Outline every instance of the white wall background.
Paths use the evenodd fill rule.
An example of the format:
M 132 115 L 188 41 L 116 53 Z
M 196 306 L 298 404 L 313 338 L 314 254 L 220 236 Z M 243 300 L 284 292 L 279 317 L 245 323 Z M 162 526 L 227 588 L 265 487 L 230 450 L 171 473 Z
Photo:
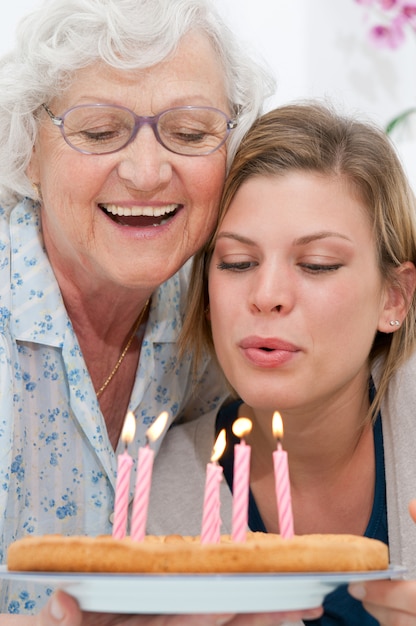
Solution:
M 367 31 L 369 24 L 364 21 L 365 13 L 362 7 L 352 0 L 216 0 L 230 24 L 271 65 L 278 80 L 276 103 L 304 97 L 327 97 L 354 111 L 366 113 L 380 122 L 384 122 L 404 107 L 416 105 L 416 34 L 410 35 L 403 46 L 395 51 L 376 49 L 368 40 Z
M 364 9 L 352 0 L 213 0 L 232 28 L 246 43 L 253 55 L 260 56 L 270 67 L 277 79 L 277 93 L 267 107 L 309 97 L 328 99 L 347 111 L 366 116 L 383 125 L 399 112 L 416 104 L 416 33 L 409 34 L 404 45 L 394 51 L 377 49 L 369 41 L 367 35 L 368 24 L 364 20 Z M 39 0 L 15 0 L 8 4 L 7 15 L 3 12 L 0 22 L 0 55 L 9 50 L 13 44 L 15 27 L 20 17 L 37 4 Z M 405 164 L 412 180 L 416 180 L 416 151 L 405 141 L 397 144 L 405 159 Z M 407 153 L 410 146 L 413 156 L 408 158 Z

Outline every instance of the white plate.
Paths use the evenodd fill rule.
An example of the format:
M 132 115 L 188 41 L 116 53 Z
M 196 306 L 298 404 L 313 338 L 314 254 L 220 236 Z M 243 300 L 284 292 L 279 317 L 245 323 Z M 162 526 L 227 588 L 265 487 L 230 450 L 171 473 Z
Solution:
M 63 590 L 75 597 L 83 610 L 118 613 L 172 613 L 269 612 L 313 608 L 321 605 L 325 596 L 341 584 L 380 579 L 401 578 L 405 572 L 405 568 L 392 566 L 388 570 L 354 573 L 256 574 L 203 574 L 199 575 L 169 574 L 161 575 L 125 574 L 9 572 L 6 566 L 0 566 L 0 577 L 9 580 L 23 580 L 34 583 L 42 583 L 54 588 Z

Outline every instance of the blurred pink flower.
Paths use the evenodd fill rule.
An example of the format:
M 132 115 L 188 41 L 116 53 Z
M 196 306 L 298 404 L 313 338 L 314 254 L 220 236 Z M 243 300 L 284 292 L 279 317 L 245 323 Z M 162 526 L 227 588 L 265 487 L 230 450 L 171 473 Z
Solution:
M 400 0 L 355 0 L 355 2 L 365 8 L 365 13 L 364 17 L 366 21 L 371 20 L 371 25 L 368 32 L 370 41 L 379 48 L 395 49 L 402 45 L 409 31 L 416 34 L 416 0 L 412 1 Z M 390 135 L 396 132 L 397 129 L 407 132 L 413 132 L 408 130 L 410 122 L 415 119 L 416 113 L 416 107 L 410 107 L 398 114 L 387 123 L 385 131 Z M 374 20 L 372 16 L 376 16 Z
M 369 30 L 369 38 L 372 43 L 381 48 L 387 48 L 394 49 L 402 45 L 405 39 L 407 30 L 410 30 L 416 33 L 416 1 L 396 0 L 355 0 L 356 3 L 368 9 L 366 13 L 366 20 L 371 13 L 377 16 L 377 20 Z

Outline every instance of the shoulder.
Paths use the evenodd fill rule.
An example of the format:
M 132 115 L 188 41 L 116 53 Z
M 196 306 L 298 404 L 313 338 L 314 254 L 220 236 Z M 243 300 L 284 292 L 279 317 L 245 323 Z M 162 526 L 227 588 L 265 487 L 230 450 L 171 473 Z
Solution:
M 170 323 L 174 322 L 174 329 L 179 333 L 182 323 L 181 321 L 186 309 L 187 297 L 191 259 L 177 272 L 156 289 L 152 296 L 152 305 L 150 317 L 151 324 L 163 324 L 166 320 Z
M 388 386 L 388 391 L 382 403 L 382 415 L 385 416 L 386 410 L 394 413 L 404 411 L 411 412 L 412 416 L 416 413 L 416 350 L 397 370 L 392 377 Z M 376 386 L 377 386 L 382 365 L 382 361 L 378 361 L 373 367 L 372 372 Z
M 154 462 L 150 497 L 147 532 L 151 534 L 184 534 L 195 535 L 199 533 L 202 516 L 202 507 L 205 479 L 206 465 L 210 458 L 214 437 L 215 416 L 204 416 L 184 424 L 173 425 L 165 436 Z
M 215 413 L 213 412 L 185 423 L 173 424 L 164 438 L 162 444 L 155 462 L 156 468 L 160 471 L 167 469 L 172 468 L 172 462 L 177 460 L 179 454 L 185 454 L 186 460 L 182 459 L 180 464 L 182 468 L 189 463 L 195 466 L 202 464 L 205 465 L 209 460 L 215 436 Z
M 0 206 L 0 330 L 2 333 L 8 324 L 11 315 L 10 306 L 11 257 L 10 232 L 10 211 Z
M 3 268 L 6 256 L 8 257 L 10 253 L 10 215 L 11 211 L 7 209 L 0 206 L 0 253 L 1 263 L 0 267 Z

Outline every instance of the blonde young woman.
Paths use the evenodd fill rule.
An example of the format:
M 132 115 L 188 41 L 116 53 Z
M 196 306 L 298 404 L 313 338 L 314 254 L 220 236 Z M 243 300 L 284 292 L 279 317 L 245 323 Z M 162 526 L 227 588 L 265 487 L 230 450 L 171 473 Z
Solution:
M 214 349 L 227 381 L 239 399 L 222 409 L 216 418 L 209 417 L 173 429 L 164 443 L 156 474 L 158 487 L 171 495 L 165 509 L 175 522 L 180 521 L 174 499 L 187 475 L 187 489 L 182 491 L 181 509 L 199 511 L 182 522 L 181 533 L 200 532 L 204 472 L 217 431 L 226 427 L 229 445 L 221 460 L 226 478 L 222 486 L 223 533 L 230 530 L 233 446 L 237 440 L 230 429 L 237 416 L 250 417 L 254 429 L 246 438 L 252 449 L 249 524 L 251 529 L 279 533 L 271 452 L 277 447 L 271 428 L 272 413 L 279 409 L 284 423 L 284 446 L 288 453 L 295 533 L 349 533 L 376 537 L 389 545 L 391 563 L 405 565 L 409 581 L 380 581 L 336 590 L 325 599 L 322 616 L 309 622 L 310 615 L 291 615 L 314 625 L 416 624 L 416 527 L 407 508 L 416 494 L 415 368 L 416 258 L 415 200 L 397 157 L 385 133 L 369 124 L 347 118 L 319 104 L 307 103 L 274 109 L 257 121 L 243 140 L 226 182 L 218 225 L 212 238 L 196 259 L 184 342 L 200 354 Z M 153 493 L 155 520 L 162 522 L 164 513 L 157 507 L 159 493 Z M 410 508 L 416 520 L 415 503 Z

